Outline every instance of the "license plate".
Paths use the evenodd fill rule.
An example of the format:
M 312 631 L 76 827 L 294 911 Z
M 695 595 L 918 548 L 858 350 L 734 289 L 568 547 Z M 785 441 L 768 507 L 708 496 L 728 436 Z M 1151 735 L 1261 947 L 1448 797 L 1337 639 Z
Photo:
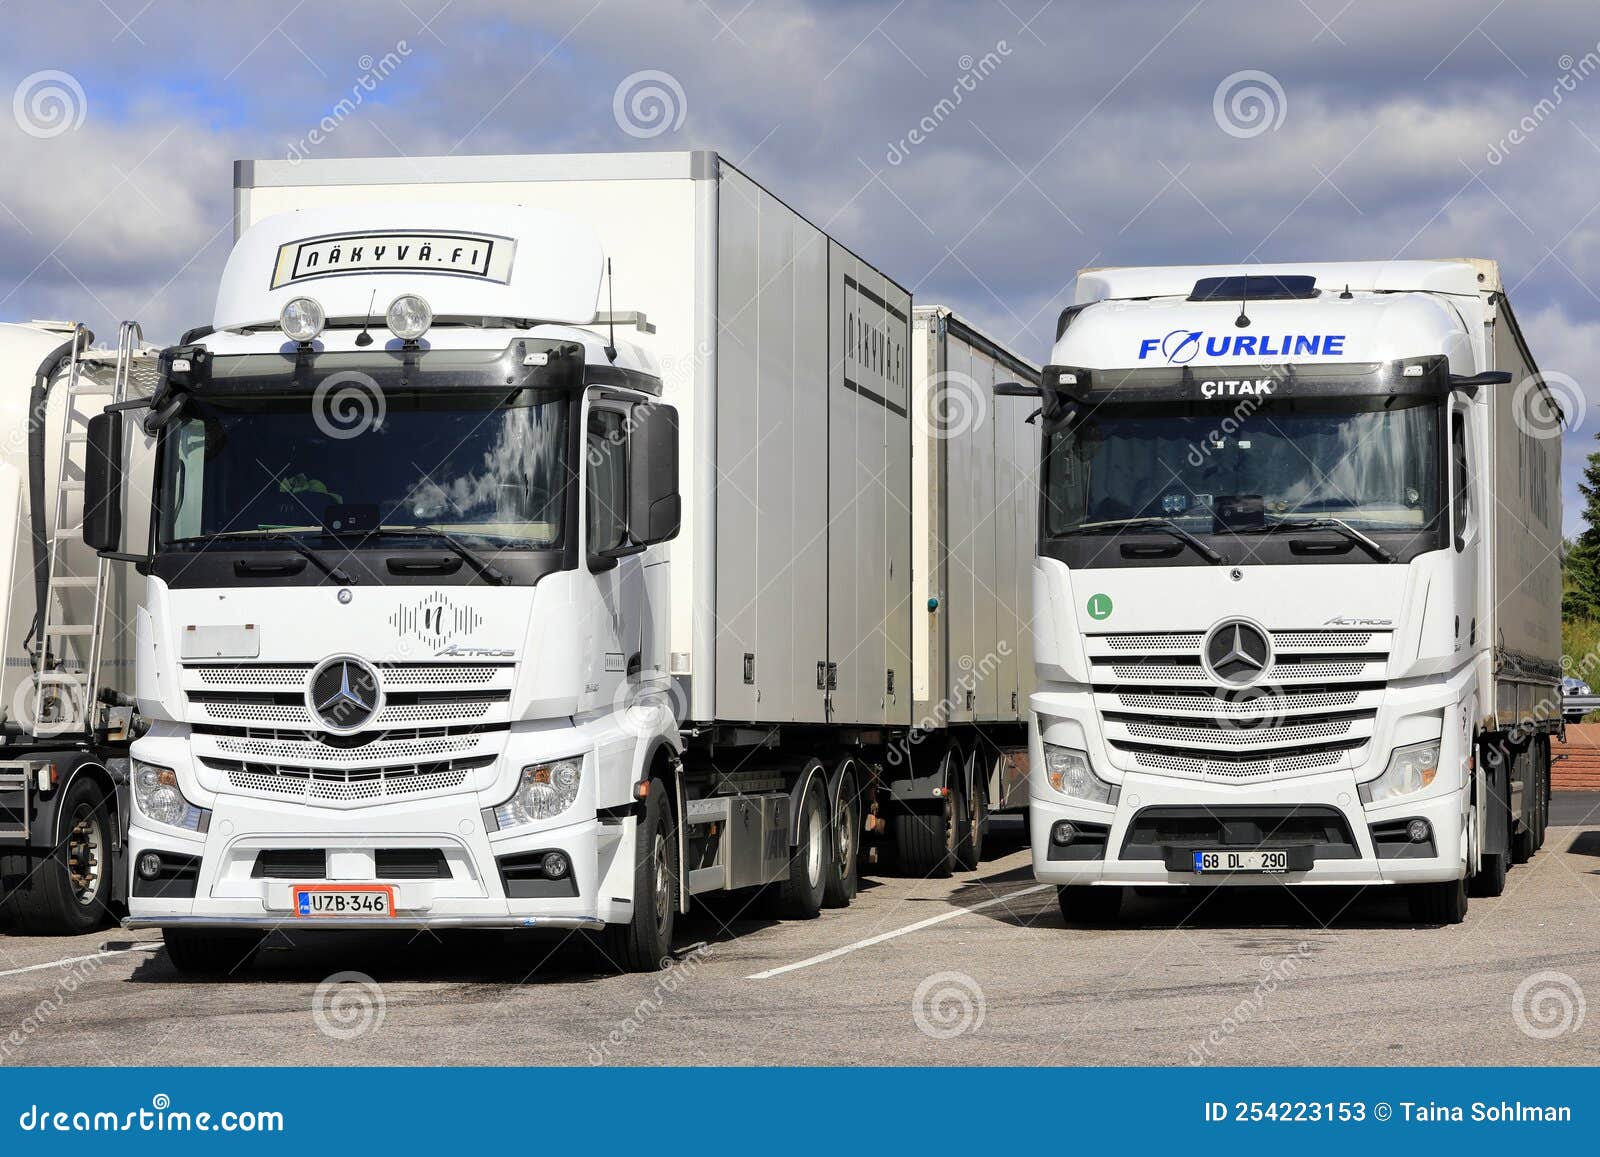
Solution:
M 1288 870 L 1288 851 L 1195 851 L 1193 855 L 1194 871 L 1198 873 L 1211 872 L 1283 872 Z
M 394 890 L 392 886 L 348 887 L 315 885 L 296 887 L 294 891 L 296 915 L 303 918 L 342 917 L 366 918 L 391 917 L 395 915 Z

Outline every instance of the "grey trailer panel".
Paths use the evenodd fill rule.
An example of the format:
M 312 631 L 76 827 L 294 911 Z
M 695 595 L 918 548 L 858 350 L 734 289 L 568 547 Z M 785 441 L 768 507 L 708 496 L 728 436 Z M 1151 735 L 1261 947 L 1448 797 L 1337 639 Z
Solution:
M 1559 699 L 1555 691 L 1561 674 L 1561 567 L 1560 438 L 1538 436 L 1539 426 L 1524 419 L 1533 403 L 1529 392 L 1546 388 L 1529 382 L 1538 373 L 1505 298 L 1497 294 L 1490 322 L 1494 368 L 1512 374 L 1510 385 L 1489 388 L 1491 454 L 1493 490 L 1492 581 L 1484 616 L 1491 623 L 1496 685 L 1494 703 L 1498 726 L 1510 727 L 1559 712 Z
M 826 444 L 826 247 L 821 233 L 744 175 L 726 167 L 721 191 L 719 335 L 717 527 L 722 549 L 718 554 L 717 718 L 730 720 L 823 721 L 824 703 L 815 681 L 815 664 L 826 652 L 826 475 L 814 459 L 806 469 L 806 456 Z
M 829 663 L 834 664 L 835 686 L 830 695 L 830 719 L 837 723 L 910 722 L 911 700 L 907 664 L 910 651 L 909 617 L 898 605 L 910 596 L 909 417 L 910 295 L 835 243 L 830 243 L 830 315 L 843 352 L 831 360 L 829 400 Z M 887 690 L 892 670 L 895 690 L 892 704 Z

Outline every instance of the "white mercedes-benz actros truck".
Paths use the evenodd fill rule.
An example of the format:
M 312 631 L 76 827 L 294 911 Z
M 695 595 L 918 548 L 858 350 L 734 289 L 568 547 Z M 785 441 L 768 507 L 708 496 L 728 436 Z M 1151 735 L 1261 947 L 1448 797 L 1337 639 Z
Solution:
M 1418 922 L 1459 923 L 1472 894 L 1499 895 L 1509 866 L 1532 855 L 1543 840 L 1550 787 L 1550 734 L 1560 729 L 1560 414 L 1526 347 L 1494 261 L 1440 260 L 1296 265 L 1090 269 L 1080 274 L 1040 387 L 1003 385 L 1001 393 L 1038 395 L 1044 441 L 1034 600 L 1036 688 L 1031 701 L 1032 860 L 1039 880 L 1057 885 L 1067 922 L 1109 921 L 1130 886 L 1189 887 L 1334 884 L 1405 887 Z
M 163 929 L 172 962 L 188 971 L 232 970 L 277 926 L 549 928 L 602 931 L 619 966 L 654 969 L 670 954 L 675 918 L 701 892 L 760 888 L 779 912 L 802 919 L 853 897 L 864 845 L 890 844 L 919 872 L 976 866 L 989 806 L 1019 805 L 1026 777 L 1025 680 L 1019 659 L 1037 444 L 1022 400 L 988 405 L 996 381 L 1037 372 L 942 310 L 919 316 L 915 346 L 910 295 L 713 152 L 698 152 L 239 163 L 236 173 L 237 234 L 210 322 L 161 352 L 153 396 L 94 421 L 85 536 L 98 551 L 140 572 L 135 689 L 143 733 L 132 746 L 128 925 Z M 138 477 L 117 460 L 137 446 L 153 451 L 153 470 Z M 149 509 L 148 534 L 122 534 L 122 511 Z

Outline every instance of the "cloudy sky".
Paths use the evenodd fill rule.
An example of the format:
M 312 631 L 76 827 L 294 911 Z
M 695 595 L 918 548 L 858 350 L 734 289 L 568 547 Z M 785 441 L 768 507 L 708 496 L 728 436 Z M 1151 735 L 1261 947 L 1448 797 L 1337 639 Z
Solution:
M 368 0 L 201 3 L 182 0 L 9 0 L 0 63 L 14 114 L 0 128 L 0 318 L 79 317 L 108 337 L 121 317 L 139 317 L 156 340 L 205 321 L 229 240 L 233 158 L 716 148 L 928 301 L 947 302 L 1039 360 L 1076 270 L 1086 265 L 1464 256 L 1498 258 L 1537 360 L 1590 393 L 1600 328 L 1600 8 L 1590 0 L 1162 0 L 1117 5 L 1063 0 L 538 0 Z M 1577 529 L 1574 477 L 1600 426 L 1600 395 L 1566 442 L 1568 532 Z

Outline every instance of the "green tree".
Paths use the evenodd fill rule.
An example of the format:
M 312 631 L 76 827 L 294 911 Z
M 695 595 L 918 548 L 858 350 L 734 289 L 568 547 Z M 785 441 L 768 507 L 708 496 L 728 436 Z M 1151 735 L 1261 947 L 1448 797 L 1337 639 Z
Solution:
M 1584 499 L 1583 519 L 1584 527 L 1576 540 L 1564 545 L 1563 572 L 1564 577 L 1563 610 L 1564 617 L 1600 618 L 1600 451 L 1594 451 L 1588 456 L 1578 488 Z

